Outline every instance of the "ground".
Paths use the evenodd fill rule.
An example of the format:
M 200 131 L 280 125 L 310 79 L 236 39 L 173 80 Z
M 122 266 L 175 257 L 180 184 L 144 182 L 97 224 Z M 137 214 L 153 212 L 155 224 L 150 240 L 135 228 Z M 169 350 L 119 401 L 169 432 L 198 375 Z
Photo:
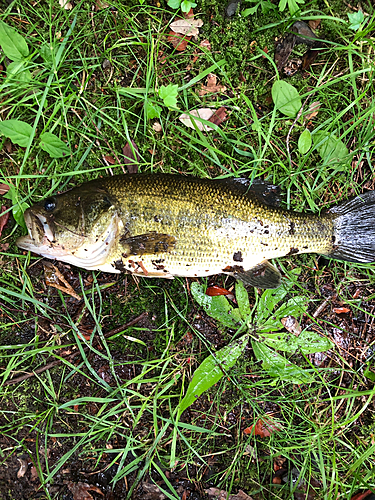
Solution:
M 192 285 L 228 291 L 232 307 L 240 303 L 233 278 L 221 275 L 203 279 L 162 280 L 87 271 L 57 261 L 50 262 L 18 249 L 15 239 L 22 234 L 22 210 L 36 201 L 96 177 L 125 172 L 189 174 L 201 177 L 256 177 L 280 186 L 282 207 L 317 213 L 349 197 L 374 189 L 374 93 L 373 89 L 374 11 L 370 3 L 312 1 L 292 17 L 287 8 L 281 13 L 275 0 L 267 13 L 270 2 L 243 2 L 230 18 L 219 0 L 201 0 L 193 12 L 203 23 L 196 38 L 190 39 L 183 51 L 173 48 L 170 21 L 185 14 L 162 1 L 128 2 L 77 1 L 64 10 L 57 0 L 24 2 L 17 0 L 0 5 L 0 19 L 24 38 L 29 51 L 0 25 L 1 120 L 0 124 L 1 203 L 4 214 L 0 219 L 0 363 L 2 379 L 0 406 L 0 499 L 189 499 L 228 498 L 232 500 L 267 499 L 369 499 L 375 491 L 374 316 L 375 279 L 373 265 L 344 263 L 312 254 L 285 257 L 274 262 L 282 274 L 285 293 L 280 301 L 262 300 L 266 291 L 247 289 L 252 318 L 242 329 L 228 328 L 198 303 Z M 292 383 L 281 368 L 276 374 L 256 357 L 256 346 L 264 345 L 265 333 L 260 318 L 279 324 L 274 335 L 289 342 L 301 332 L 310 332 L 332 342 L 330 350 L 308 353 L 301 348 L 286 355 L 288 366 L 315 378 L 308 383 Z M 177 409 L 198 366 L 245 333 L 250 338 L 236 362 L 210 386 L 177 418 Z M 287 52 L 294 20 L 308 22 L 320 41 L 315 47 L 296 41 L 285 64 L 277 67 L 274 61 L 276 51 Z M 293 85 L 301 100 L 301 116 L 285 113 L 275 94 L 275 80 Z M 187 128 L 178 118 L 182 113 L 203 108 L 215 108 L 212 131 Z M 30 136 L 26 126 L 20 139 L 1 128 L 2 121 L 16 119 L 36 128 Z M 302 143 L 301 135 L 306 129 L 312 138 L 312 147 Z M 7 35 L 19 50 L 11 54 L 6 46 Z M 54 151 L 48 146 L 46 132 L 55 134 Z M 244 9 L 258 5 L 257 11 L 245 18 Z M 305 53 L 319 52 L 315 60 L 308 62 Z M 292 304 L 294 313 L 284 314 L 284 304 Z M 286 330 L 280 322 L 289 319 L 294 326 Z

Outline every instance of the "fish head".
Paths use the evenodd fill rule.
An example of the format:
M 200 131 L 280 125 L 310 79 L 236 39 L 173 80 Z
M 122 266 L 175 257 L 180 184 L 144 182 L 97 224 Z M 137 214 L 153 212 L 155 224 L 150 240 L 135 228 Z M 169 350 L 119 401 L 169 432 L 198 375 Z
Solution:
M 28 235 L 18 238 L 17 245 L 21 248 L 43 256 L 67 262 L 86 269 L 100 269 L 105 263 L 117 236 L 120 219 L 117 215 L 117 211 L 109 196 L 103 189 L 97 188 L 92 184 L 87 187 L 78 187 L 64 193 L 55 195 L 35 204 L 26 210 L 24 214 Z

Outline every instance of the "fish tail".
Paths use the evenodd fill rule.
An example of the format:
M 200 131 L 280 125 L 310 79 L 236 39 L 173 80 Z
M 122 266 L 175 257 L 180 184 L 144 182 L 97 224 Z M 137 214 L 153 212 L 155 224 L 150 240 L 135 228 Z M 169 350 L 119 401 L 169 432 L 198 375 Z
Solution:
M 327 211 L 333 219 L 334 225 L 334 229 L 332 239 L 332 250 L 327 256 L 339 260 L 361 263 L 369 263 L 375 261 L 375 191 L 369 191 L 351 200 L 345 202 Z

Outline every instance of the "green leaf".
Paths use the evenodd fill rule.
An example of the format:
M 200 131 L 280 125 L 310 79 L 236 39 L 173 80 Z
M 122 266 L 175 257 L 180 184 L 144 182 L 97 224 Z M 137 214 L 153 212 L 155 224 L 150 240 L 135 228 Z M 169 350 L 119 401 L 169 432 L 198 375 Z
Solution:
M 188 0 L 183 0 L 181 3 L 181 11 L 185 13 L 187 13 L 192 9 L 190 8 L 195 8 L 197 4 Z
M 344 158 L 348 155 L 348 150 L 345 144 L 336 136 L 326 131 L 318 131 L 313 135 L 314 143 L 322 159 L 332 161 L 342 160 Z
M 168 0 L 168 6 L 173 9 L 178 9 L 180 7 L 181 1 L 182 0 Z
M 287 0 L 280 0 L 279 3 L 278 7 L 280 12 L 283 12 L 285 9 L 287 4 Z
M 203 286 L 198 283 L 191 283 L 191 292 L 195 300 L 201 305 L 208 315 L 230 328 L 237 329 L 242 322 L 242 320 L 239 309 L 236 309 L 232 307 L 224 296 L 217 296 L 211 297 L 205 294 Z
M 252 346 L 256 357 L 258 361 L 262 361 L 262 367 L 271 377 L 295 384 L 305 384 L 314 382 L 314 377 L 304 370 L 293 364 L 289 360 L 272 350 L 263 343 L 254 341 L 252 341 Z
M 334 348 L 334 344 L 327 338 L 320 336 L 317 332 L 305 331 L 298 336 L 292 334 L 288 332 L 279 332 L 276 334 L 261 334 L 265 339 L 265 343 L 272 348 L 294 354 L 297 350 L 305 354 L 309 354 L 326 351 L 330 349 Z
M 371 367 L 370 363 L 368 363 L 366 368 L 364 372 L 364 376 L 373 382 L 375 382 L 375 367 Z
M 170 84 L 167 86 L 161 86 L 158 93 L 161 98 L 163 99 L 164 103 L 164 105 L 170 108 L 177 108 L 178 85 Z
M 6 70 L 7 78 L 10 80 L 15 80 L 20 83 L 27 83 L 31 81 L 32 76 L 29 70 L 27 70 L 23 61 L 14 61 L 7 66 Z
M 259 329 L 260 332 L 266 332 L 277 331 L 284 327 L 281 322 L 281 319 L 287 316 L 291 316 L 298 317 L 302 315 L 307 309 L 308 298 L 303 296 L 295 296 L 288 300 L 288 302 L 283 304 L 276 310 L 272 316 L 272 318 L 268 318 L 265 323 L 260 326 Z
M 272 97 L 276 108 L 282 113 L 291 118 L 296 116 L 302 105 L 300 97 L 296 88 L 288 83 L 284 81 L 275 81 L 272 87 Z
M 52 63 L 57 51 L 57 47 L 52 45 L 51 44 L 46 42 L 41 45 L 39 51 L 40 55 L 46 63 L 51 64 L 53 64 Z
M 27 147 L 29 141 L 32 134 L 32 127 L 25 122 L 19 120 L 13 119 L 9 119 L 0 122 L 0 133 L 4 135 L 9 138 L 12 142 L 17 144 L 22 147 Z
M 288 0 L 288 5 L 289 11 L 291 15 L 293 15 L 301 8 L 298 6 L 298 2 L 299 3 L 303 4 L 305 2 L 302 0 Z
M 155 104 L 150 101 L 147 101 L 145 105 L 147 119 L 161 118 L 160 117 L 162 109 L 161 107 Z
M 17 192 L 15 186 L 11 184 L 7 184 L 9 185 L 9 190 L 3 197 L 11 200 L 12 204 L 12 213 L 15 220 L 19 225 L 25 229 L 27 229 L 26 226 L 23 215 L 24 211 L 30 206 L 25 202 L 19 202 Z
M 348 16 L 350 24 L 349 28 L 355 31 L 359 30 L 361 26 L 361 24 L 364 20 L 364 15 L 362 11 L 358 9 L 358 12 L 350 13 L 348 13 Z
M 24 38 L 15 30 L 2 21 L 0 21 L 0 45 L 6 57 L 13 61 L 17 61 L 21 60 L 25 58 L 29 55 L 29 51 L 28 46 Z
M 179 406 L 178 417 L 205 391 L 212 387 L 216 383 L 225 375 L 227 370 L 233 366 L 246 347 L 249 336 L 246 334 L 237 341 L 234 342 L 207 357 L 201 364 L 195 372 L 189 385 L 185 396 Z
M 251 312 L 251 310 L 249 302 L 248 293 L 246 289 L 241 281 L 237 281 L 235 285 L 235 293 L 239 311 L 243 320 L 250 320 Z
M 312 142 L 311 134 L 309 130 L 305 129 L 300 136 L 298 142 L 298 149 L 301 154 L 306 154 L 309 150 L 311 148 Z
M 60 158 L 68 156 L 71 154 L 70 148 L 60 139 L 55 135 L 51 133 L 47 132 L 42 134 L 40 138 L 40 147 L 45 151 L 53 158 Z
M 247 16 L 251 15 L 255 14 L 259 6 L 259 4 L 254 7 L 245 9 L 241 14 L 242 17 L 249 17 Z

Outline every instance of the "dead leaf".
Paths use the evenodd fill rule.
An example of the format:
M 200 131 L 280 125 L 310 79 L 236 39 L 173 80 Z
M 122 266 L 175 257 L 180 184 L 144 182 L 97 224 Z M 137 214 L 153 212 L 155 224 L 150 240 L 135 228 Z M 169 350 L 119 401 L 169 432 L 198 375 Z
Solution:
M 203 96 L 209 93 L 213 93 L 224 92 L 226 89 L 226 87 L 221 85 L 217 85 L 217 77 L 216 75 L 211 73 L 207 77 L 207 84 L 206 86 L 202 85 L 201 89 L 197 92 L 199 96 Z
M 178 119 L 186 126 L 195 129 L 195 125 L 199 130 L 207 132 L 214 129 L 206 125 L 200 121 L 194 120 L 191 116 L 203 119 L 208 121 L 212 116 L 214 114 L 214 110 L 211 108 L 200 108 L 202 109 L 193 110 L 190 112 L 191 117 L 187 114 L 182 114 Z M 193 120 L 195 121 L 193 125 Z
M 1 206 L 0 217 L 0 237 L 5 226 L 8 221 L 10 212 L 9 211 L 5 213 L 4 213 L 7 209 L 7 207 L 3 206 Z
M 143 495 L 142 496 L 144 500 L 164 500 L 166 497 L 157 484 L 145 482 L 142 482 L 141 485 L 143 491 Z
M 0 183 L 0 195 L 2 195 L 6 194 L 9 190 L 9 185 L 2 183 Z
M 200 47 L 205 48 L 210 51 L 211 51 L 211 45 L 208 39 L 204 39 L 206 40 L 201 41 L 199 45 Z
M 133 174 L 138 172 L 139 155 L 139 151 L 137 145 L 132 139 L 131 142 L 133 149 L 132 148 L 128 142 L 123 148 L 123 153 L 125 157 L 124 160 L 124 165 L 127 167 L 129 174 Z M 134 153 L 133 151 L 134 148 Z
M 170 42 L 177 51 L 184 51 L 186 48 L 189 41 L 191 40 L 192 36 L 184 35 L 179 34 L 171 30 L 168 35 L 168 42 Z
M 105 9 L 109 7 L 110 5 L 106 2 L 102 0 L 96 0 L 96 5 L 95 9 L 96 11 Z
M 160 123 L 158 122 L 154 122 L 153 127 L 152 125 L 153 130 L 157 132 L 161 132 L 162 131 L 162 127 Z
M 94 500 L 92 496 L 88 491 L 93 491 L 99 494 L 104 497 L 104 494 L 98 487 L 81 482 L 75 483 L 71 481 L 67 481 L 66 484 L 68 488 L 72 494 L 74 500 Z
M 107 162 L 108 163 L 112 165 L 116 164 L 116 161 L 112 156 L 106 155 L 105 154 L 104 158 Z
M 208 121 L 216 125 L 219 125 L 228 119 L 228 115 L 225 107 L 222 106 L 214 112 L 212 116 Z
M 301 332 L 302 330 L 300 325 L 298 321 L 292 316 L 288 316 L 281 319 L 281 322 L 283 325 L 289 332 L 294 334 L 298 336 Z
M 71 10 L 73 7 L 72 3 L 67 0 L 59 0 L 59 5 L 66 10 Z
M 342 314 L 350 312 L 350 309 L 346 307 L 339 307 L 337 308 L 333 308 L 333 312 L 335 312 L 337 314 Z
M 321 19 L 313 19 L 308 22 L 309 27 L 313 30 L 314 30 L 320 25 L 321 21 Z
M 26 460 L 17 458 L 17 459 L 20 463 L 21 464 L 19 469 L 17 472 L 17 478 L 19 479 L 23 477 L 27 471 L 28 467 L 28 464 Z
M 0 252 L 6 252 L 8 249 L 10 245 L 9 243 L 2 243 L 4 244 L 0 244 Z
M 305 116 L 305 120 L 309 120 L 317 116 L 318 113 L 321 106 L 321 103 L 318 101 L 311 103 L 308 110 L 308 112 Z
M 221 287 L 217 286 L 211 286 L 206 289 L 206 295 L 211 296 L 229 295 L 230 293 L 229 291 Z
M 170 28 L 176 33 L 179 33 L 184 35 L 197 36 L 199 32 L 199 28 L 203 25 L 203 21 L 200 19 L 178 19 L 170 24 Z
M 253 500 L 252 497 L 251 497 L 241 490 L 236 494 L 234 494 L 228 495 L 228 492 L 214 487 L 205 490 L 205 492 L 208 496 L 213 497 L 217 500 Z
M 253 434 L 260 437 L 268 437 L 274 432 L 281 431 L 282 427 L 280 423 L 275 423 L 271 418 L 266 416 L 256 422 L 255 426 L 252 425 L 244 430 L 244 434 Z
M 194 13 L 192 7 L 188 13 L 184 13 L 184 17 L 189 19 L 190 18 L 194 18 Z

